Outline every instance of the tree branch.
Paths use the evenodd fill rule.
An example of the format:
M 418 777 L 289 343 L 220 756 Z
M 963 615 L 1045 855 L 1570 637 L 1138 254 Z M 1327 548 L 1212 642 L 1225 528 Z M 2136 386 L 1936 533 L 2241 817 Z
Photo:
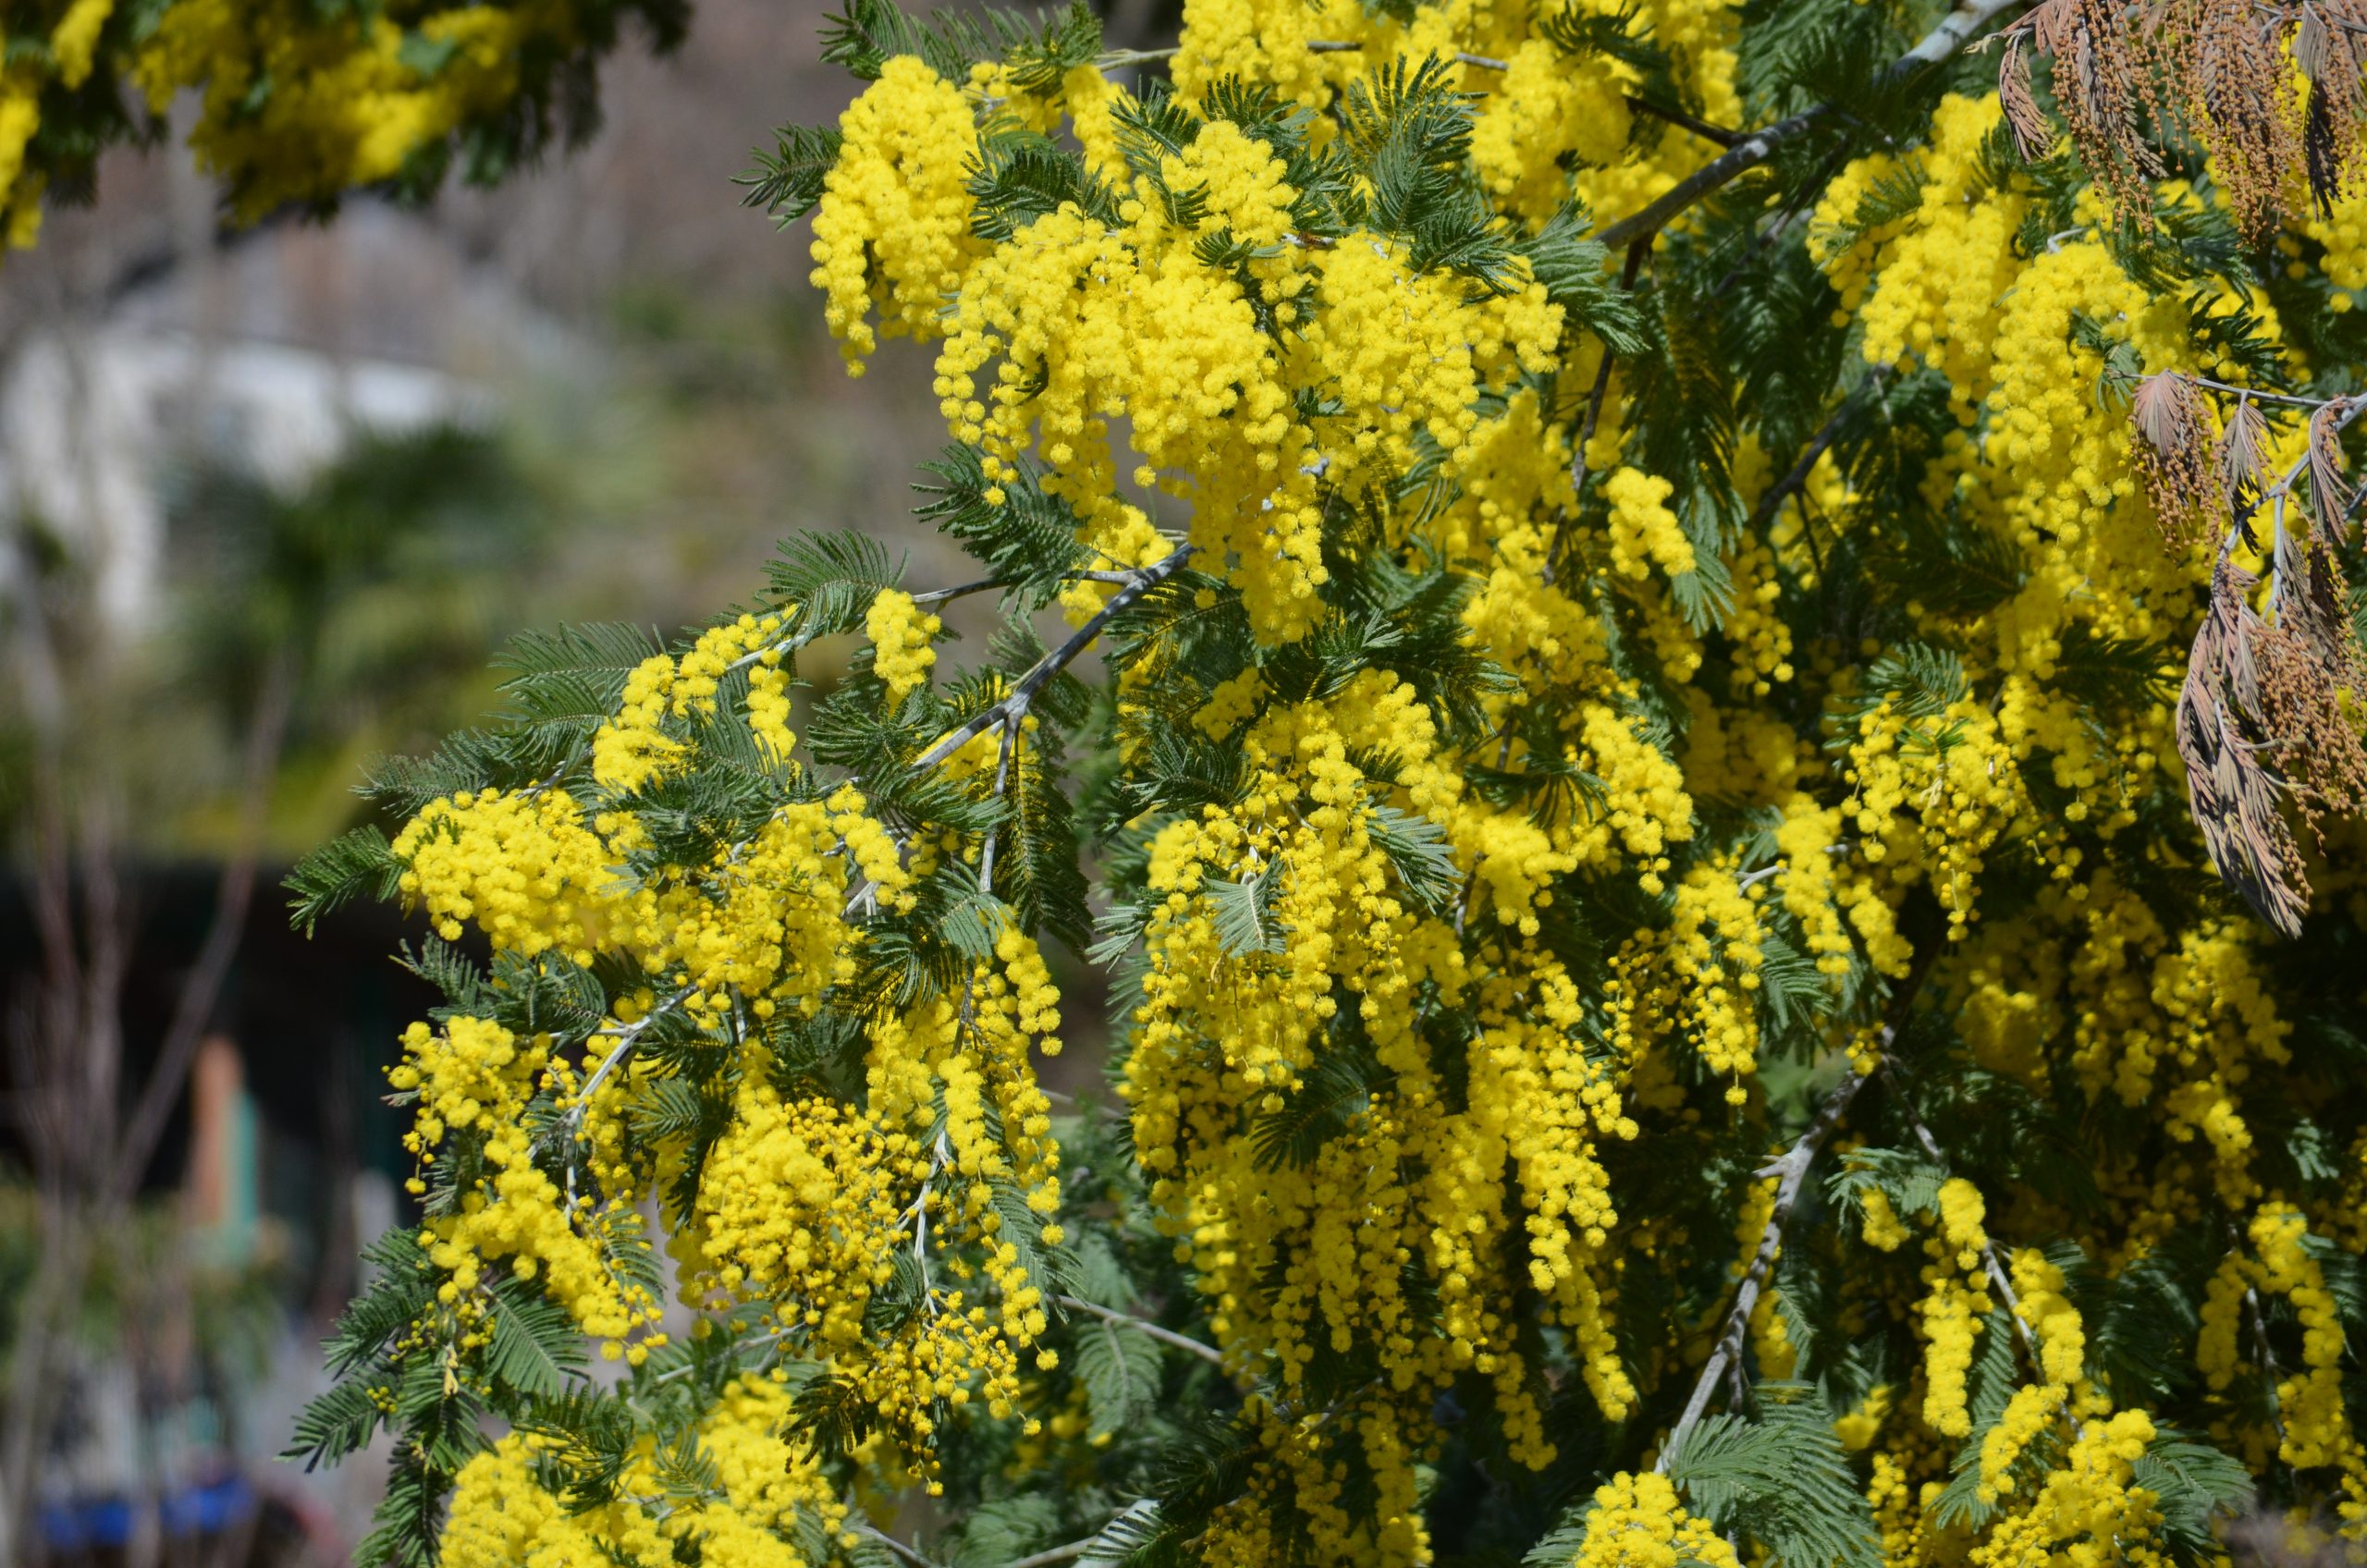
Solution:
M 1361 41 L 1312 41 L 1306 45 L 1310 54 L 1326 54 L 1361 52 L 1366 46 Z M 1501 71 L 1509 69 L 1508 62 L 1491 57 L 1460 51 L 1452 57 L 1456 63 L 1478 68 Z
M 990 591 L 1008 586 L 1000 577 L 989 577 L 957 585 L 912 595 L 914 606 L 926 606 L 948 602 L 980 593 Z
M 913 765 L 915 769 L 933 767 L 994 723 L 1015 722 L 1024 716 L 1035 694 L 1084 652 L 1098 638 L 1109 621 L 1181 568 L 1196 548 L 1186 544 L 1159 562 L 1133 572 L 1131 580 L 1059 648 L 1046 655 L 1016 681 L 1008 695 L 985 708 L 929 748 Z
M 1015 716 L 1005 721 L 1001 728 L 997 771 L 994 785 L 994 795 L 999 801 L 1006 797 L 1020 727 L 1020 719 Z M 999 821 L 987 829 L 981 847 L 978 872 L 978 886 L 982 893 L 991 894 L 1000 826 Z
M 1549 548 L 1543 575 L 1546 582 L 1551 583 L 1578 508 L 1582 505 L 1588 463 L 1588 452 L 1598 429 L 1615 358 L 1605 342 L 1572 457 L 1571 474 L 1573 488 L 1572 511 L 1558 526 Z M 1619 284 L 1623 290 L 1632 292 L 1650 248 L 1648 239 L 1638 239 L 1628 246 Z
M 1781 1172 L 1773 1207 L 1710 1357 L 1698 1377 L 1685 1410 L 1662 1449 L 1655 1471 L 1665 1474 L 1670 1462 L 1705 1415 L 1710 1402 L 1730 1365 L 1738 1366 L 1744 1336 L 1782 1243 L 1783 1234 L 1811 1163 L 1869 1079 L 1853 1069 L 1826 1098 L 1809 1127 L 1777 1164 L 1757 1173 L 1760 1176 Z
M 1720 146 L 1733 148 L 1745 140 L 1744 133 L 1712 124 L 1681 109 L 1656 102 L 1637 94 L 1625 94 L 1625 102 L 1632 107 Z
M 2249 1321 L 2260 1349 L 2262 1367 L 2269 1382 L 2269 1409 L 2281 1449 L 2289 1440 L 2282 1414 L 2278 1387 L 2281 1381 L 2280 1370 L 2270 1340 L 2263 1308 L 2256 1287 L 2247 1286 L 2244 1297 Z
M 570 1150 L 581 1134 L 582 1124 L 596 1091 L 635 1049 L 640 1035 L 660 1018 L 682 1005 L 691 992 L 677 991 L 635 1021 L 618 1029 L 595 1033 L 590 1038 L 613 1038 L 616 1042 L 587 1078 L 560 1125 L 565 1145 L 567 1185 L 570 1215 L 576 1199 L 575 1162 Z
M 1742 139 L 1644 208 L 1598 232 L 1595 237 L 1609 249 L 1649 239 L 1690 206 L 1768 159 L 1778 149 L 1838 112 L 1838 105 L 1827 102 Z M 1963 0 L 1954 10 L 1884 73 L 1883 85 L 1891 85 L 1950 56 L 1983 24 L 2020 0 Z

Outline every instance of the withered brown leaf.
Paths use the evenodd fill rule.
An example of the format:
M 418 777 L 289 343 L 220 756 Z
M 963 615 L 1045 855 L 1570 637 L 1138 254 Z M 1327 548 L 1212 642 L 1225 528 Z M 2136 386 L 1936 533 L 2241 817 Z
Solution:
M 2250 642 L 2260 623 L 2244 598 L 2258 580 L 2222 558 L 2214 570 L 2208 610 L 2194 643 L 2177 709 L 2177 741 L 2188 772 L 2192 814 L 2212 861 L 2223 878 L 2267 922 L 2287 936 L 2298 936 L 2307 905 L 2308 885 L 2295 840 L 2282 811 L 2283 786 L 2261 760 L 2268 740 L 2258 720 L 2263 703 Z

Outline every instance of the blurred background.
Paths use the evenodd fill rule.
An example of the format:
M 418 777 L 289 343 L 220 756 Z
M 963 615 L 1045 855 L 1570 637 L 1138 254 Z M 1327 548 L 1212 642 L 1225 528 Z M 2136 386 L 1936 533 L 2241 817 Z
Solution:
M 364 1461 L 316 1475 L 274 1462 L 299 1405 L 321 1386 L 317 1341 L 355 1284 L 359 1246 L 405 1216 L 398 1121 L 380 1099 L 400 1029 L 432 999 L 388 956 L 413 929 L 393 910 L 347 910 L 307 938 L 289 931 L 279 877 L 296 856 L 358 820 L 351 787 L 366 754 L 420 750 L 497 704 L 488 656 L 523 625 L 623 619 L 671 631 L 748 597 L 775 540 L 800 528 L 863 527 L 910 548 L 915 583 L 958 582 L 958 563 L 911 523 L 911 476 L 942 442 L 925 352 L 892 343 L 860 381 L 846 376 L 805 277 L 807 236 L 741 207 L 732 179 L 774 124 L 833 119 L 853 85 L 816 60 L 826 0 L 699 0 L 689 44 L 666 60 L 629 46 L 604 71 L 605 129 L 577 153 L 490 192 L 452 190 L 425 211 L 351 202 L 333 223 L 221 230 L 215 190 L 172 148 L 104 163 L 95 208 L 53 213 L 39 248 L 0 266 L 0 1525 L 17 1563 L 337 1564 L 363 1531 L 381 1468 Z M 824 683 L 847 650 L 820 647 L 803 673 Z M 1146 20 L 1120 9 L 1110 43 L 1140 43 Z

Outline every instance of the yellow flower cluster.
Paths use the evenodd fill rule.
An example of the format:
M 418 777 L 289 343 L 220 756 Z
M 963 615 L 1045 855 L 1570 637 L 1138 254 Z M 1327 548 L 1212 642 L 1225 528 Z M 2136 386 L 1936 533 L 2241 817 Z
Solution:
M 1931 1289 L 1920 1308 L 1925 1341 L 1923 1420 L 1935 1433 L 1960 1439 L 1971 1431 L 1966 1380 L 1974 1358 L 1975 1339 L 1991 1306 L 1985 1271 L 1984 1205 L 1979 1191 L 1959 1178 L 1944 1182 L 1939 1195 L 1940 1232 L 1923 1244 L 1931 1261 L 1923 1270 L 1923 1280 Z
M 421 901 L 445 940 L 458 940 L 468 924 L 483 931 L 497 950 L 514 950 L 528 958 L 553 949 L 585 965 L 601 944 L 601 936 L 621 913 L 613 888 L 613 858 L 598 835 L 584 825 L 581 806 L 564 792 L 546 791 L 541 794 L 491 789 L 430 802 L 394 839 L 393 854 L 407 865 L 400 883 L 403 894 Z
M 2174 1560 L 2154 1544 L 2161 1518 L 2151 1492 L 2132 1483 L 2133 1467 L 2155 1435 L 2153 1424 L 2142 1412 L 2129 1412 L 2092 1424 L 2070 1445 L 2060 1468 L 2050 1473 L 2027 1511 L 2002 1518 L 1965 1560 L 1975 1568 L 2004 1568 L 2007 1564 L 2053 1562 L 2078 1563 L 2122 1562 L 2153 1568 Z
M 117 10 L 115 0 L 70 0 L 42 39 L 37 31 L 31 39 L 0 37 L 0 46 L 6 46 L 6 63 L 0 67 L 0 246 L 29 249 L 39 236 L 47 175 L 42 168 L 27 168 L 28 151 L 43 125 L 44 91 L 71 92 L 82 88 L 92 75 L 101 37 Z
M 556 980 L 609 959 L 647 982 L 589 1035 L 585 1073 L 546 1034 L 524 1038 L 478 1017 L 412 1026 L 394 1086 L 418 1099 L 411 1146 L 425 1169 L 451 1159 L 454 1138 L 472 1140 L 460 1187 L 422 1234 L 445 1302 L 463 1311 L 498 1268 L 546 1290 L 591 1335 L 639 1366 L 655 1344 L 658 1306 L 619 1254 L 645 1249 L 637 1208 L 651 1193 L 673 1194 L 669 1245 L 686 1297 L 705 1309 L 756 1303 L 797 1354 L 847 1384 L 924 1461 L 943 1409 L 978 1399 L 992 1416 L 1010 1416 L 1022 1400 L 1021 1356 L 1047 1329 L 1046 1304 L 1023 1256 L 1058 1241 L 1059 1158 L 1031 1053 L 1058 1051 L 1059 996 L 1035 944 L 1008 925 L 958 991 L 876 1014 L 865 1031 L 866 1104 L 860 1109 L 785 1084 L 776 1028 L 797 1029 L 854 975 L 865 937 L 850 918 L 859 907 L 908 911 L 914 883 L 960 841 L 901 844 L 850 784 L 817 799 L 788 753 L 785 611 L 719 623 L 676 658 L 653 655 L 628 676 L 612 716 L 588 738 L 585 798 L 562 788 L 476 791 L 431 802 L 393 841 L 403 888 L 453 940 L 470 927 Z M 738 722 L 781 763 L 790 797 L 710 850 L 660 854 L 632 797 L 654 778 L 696 769 L 716 726 Z M 712 1093 L 729 1107 L 717 1131 L 636 1135 L 646 1096 L 670 1087 L 663 1057 L 635 1047 L 648 1030 L 691 1028 L 727 1051 Z M 570 1170 L 562 1184 L 531 1128 L 535 1101 L 556 1113 Z M 879 1314 L 890 1301 L 898 1329 L 882 1333 Z
M 440 1542 L 440 1560 L 460 1568 L 680 1562 L 688 1554 L 712 1568 L 824 1568 L 797 1545 L 801 1515 L 819 1522 L 825 1542 L 852 1541 L 848 1509 L 813 1453 L 781 1432 L 791 1409 L 789 1390 L 767 1378 L 735 1379 L 695 1432 L 699 1449 L 714 1464 L 717 1487 L 686 1500 L 668 1493 L 654 1444 L 645 1441 L 625 1468 L 613 1500 L 583 1511 L 552 1491 L 537 1475 L 535 1463 L 558 1450 L 554 1439 L 530 1434 L 508 1435 L 461 1468 Z
M 1674 487 L 1670 480 L 1624 467 L 1607 477 L 1604 493 L 1609 501 L 1609 557 L 1613 570 L 1624 576 L 1641 580 L 1654 565 L 1672 577 L 1696 570 L 1694 551 L 1675 515 L 1663 505 Z
M 958 1410 L 981 1396 L 997 1417 L 1010 1415 L 1020 1391 L 1018 1354 L 1045 1326 L 1035 1294 L 1006 1264 L 987 1266 L 1003 1296 L 1000 1314 L 932 1279 L 949 1242 L 962 1238 L 963 1205 L 949 1200 L 943 1186 L 967 1176 L 972 1191 L 986 1186 L 986 1173 L 925 1151 L 921 1140 L 871 1111 L 857 1112 L 818 1096 L 789 1102 L 753 1078 L 742 1084 L 730 1130 L 707 1158 L 691 1231 L 676 1237 L 675 1255 L 695 1282 L 733 1298 L 761 1303 L 811 1359 L 846 1380 L 909 1441 L 926 1447 L 939 1403 Z M 920 1271 L 917 1298 L 905 1303 L 898 1329 L 883 1336 L 870 1319 L 875 1300 L 895 1288 L 900 1256 Z M 966 1217 L 970 1241 L 980 1231 L 975 1211 Z
M 2288 1301 L 2301 1327 L 2300 1366 L 2278 1381 L 2275 1390 L 2282 1432 L 2278 1455 L 2287 1464 L 2307 1469 L 2339 1463 L 2355 1471 L 2361 1464 L 2360 1444 L 2349 1421 L 2341 1383 L 2346 1338 L 2322 1268 L 2303 1244 L 2310 1229 L 2308 1217 L 2286 1204 L 2263 1205 L 2251 1220 L 2248 1234 L 2258 1261 L 2244 1266 L 2238 1278 L 2250 1277 L 2246 1288 Z M 2211 1368 L 2214 1384 L 2224 1386 L 2227 1379 L 2225 1365 Z
M 1587 1518 L 1587 1533 L 1570 1568 L 1679 1568 L 1688 1562 L 1705 1568 L 1740 1568 L 1734 1548 L 1705 1520 L 1686 1513 L 1669 1479 L 1662 1476 L 1620 1474 L 1596 1490 Z
M 595 780 L 612 790 L 630 792 L 675 769 L 686 755 L 683 740 L 668 729 L 668 722 L 713 717 L 721 679 L 736 669 L 747 669 L 746 712 L 759 742 L 785 760 L 795 742 L 786 722 L 790 707 L 779 633 L 782 615 L 744 615 L 707 630 L 680 661 L 661 653 L 646 658 L 627 676 L 618 712 L 595 731 L 591 751 Z
M 1402 243 L 1374 235 L 1322 248 L 1300 243 L 1291 228 L 1294 192 L 1272 149 L 1227 120 L 1210 120 L 1159 165 L 1168 188 L 1196 192 L 1191 214 L 1171 213 L 1146 175 L 1120 178 L 1114 224 L 1067 204 L 990 249 L 970 239 L 966 170 L 980 155 L 977 128 L 960 91 L 909 56 L 893 60 L 841 125 L 847 141 L 816 219 L 816 277 L 830 293 L 832 325 L 857 361 L 874 346 L 867 309 L 889 330 L 944 337 L 936 387 L 950 432 L 984 453 L 989 478 L 1011 479 L 1023 454 L 1046 465 L 1045 488 L 1078 509 L 1082 541 L 1106 558 L 1133 564 L 1141 554 L 1142 512 L 1120 496 L 1112 422 L 1122 419 L 1133 451 L 1122 471 L 1191 504 L 1191 542 L 1240 582 L 1260 636 L 1296 637 L 1312 626 L 1323 567 L 1316 478 L 1407 467 L 1424 437 L 1455 459 L 1467 450 L 1478 423 L 1474 398 L 1548 369 L 1561 315 L 1539 286 L 1478 297 L 1455 278 L 1410 269 Z M 1118 93 L 1095 79 L 1063 87 L 1083 139 L 1098 136 Z M 1255 252 L 1236 273 L 1205 263 L 1196 252 L 1219 236 Z M 1337 411 L 1310 416 L 1294 405 L 1293 386 L 1327 386 Z
M 405 1144 L 424 1167 L 434 1165 L 455 1133 L 477 1133 L 484 1175 L 459 1194 L 455 1211 L 430 1217 L 420 1238 L 430 1260 L 444 1278 L 439 1300 L 472 1314 L 487 1265 L 502 1262 L 518 1280 L 534 1280 L 573 1317 L 583 1331 L 619 1353 L 629 1334 L 640 1336 L 630 1351 L 637 1360 L 665 1336 L 639 1332 L 657 1322 L 662 1304 L 618 1271 L 609 1255 L 618 1247 L 647 1248 L 635 1214 L 623 1204 L 580 1211 L 535 1161 L 524 1113 L 536 1094 L 573 1092 L 572 1071 L 552 1057 L 547 1035 L 521 1044 L 509 1030 L 484 1020 L 455 1016 L 439 1032 L 416 1023 L 405 1033 L 405 1060 L 388 1072 L 397 1093 L 416 1097 L 419 1108 Z
M 926 682 L 937 658 L 933 639 L 943 630 L 938 617 L 920 611 L 910 594 L 891 588 L 877 594 L 866 614 L 865 630 L 874 646 L 873 672 L 888 686 L 888 705 L 891 710 L 901 705 L 908 695 Z
M 1625 150 L 1632 126 L 1625 91 L 1630 73 L 1606 53 L 1572 63 L 1546 40 L 1530 38 L 1513 50 L 1473 129 L 1473 158 L 1500 209 L 1536 222 L 1547 218 L 1567 197 L 1567 160 L 1598 167 L 1616 163 Z M 1579 6 L 1577 11 L 1600 17 L 1611 14 Z
M 938 300 L 959 288 L 964 270 L 984 249 L 968 235 L 965 159 L 976 149 L 971 111 L 961 92 L 912 55 L 889 59 L 878 79 L 841 116 L 841 153 L 828 177 L 827 195 L 815 219 L 813 283 L 827 292 L 830 328 L 844 340 L 850 367 L 856 372 L 877 341 L 866 316 L 876 309 L 887 332 L 926 338 L 939 335 Z
M 2016 1310 L 2036 1347 L 2038 1382 L 2018 1386 L 1997 1421 L 1981 1440 L 1979 1496 L 1989 1503 L 2016 1489 L 2015 1466 L 2039 1435 L 2049 1430 L 2072 1405 L 2085 1372 L 2085 1333 L 2078 1312 L 2064 1296 L 2062 1273 L 2037 1250 L 2027 1249 L 2016 1255 L 2010 1275 L 2017 1292 Z M 2097 1402 L 2095 1414 L 2106 1407 Z
M 1376 836 L 1375 810 L 1391 796 L 1444 818 L 1459 809 L 1457 782 L 1436 764 L 1432 725 L 1405 685 L 1367 673 L 1327 703 L 1271 706 L 1240 741 L 1257 781 L 1245 802 L 1170 824 L 1152 844 L 1149 960 L 1125 1082 L 1138 1154 L 1189 1253 L 1231 1355 L 1272 1362 L 1285 1389 L 1296 1387 L 1322 1343 L 1379 1345 L 1397 1421 L 1412 1416 L 1466 1368 L 1491 1378 L 1515 1452 L 1539 1464 L 1551 1455 L 1502 1303 L 1515 1288 L 1537 1291 L 1574 1338 L 1586 1383 L 1606 1413 L 1625 1412 L 1636 1395 L 1611 1333 L 1606 1267 L 1617 1221 L 1595 1141 L 1635 1136 L 1614 1077 L 1576 1046 L 1582 1002 L 1561 964 L 1530 948 L 1503 974 L 1466 981 L 1446 926 L 1408 908 Z M 1288 1118 L 1294 1104 L 1321 1092 L 1311 1076 L 1326 1056 L 1360 1048 L 1392 1080 L 1305 1165 L 1278 1168 L 1261 1118 Z M 1464 1106 L 1450 1102 L 1421 1035 L 1424 1007 L 1467 1005 L 1477 1023 Z M 1444 1340 L 1420 1334 L 1404 1282 L 1411 1269 L 1437 1294 Z M 1386 752 L 1394 761 L 1394 788 L 1365 776 L 1351 756 Z M 1359 1521 L 1326 1540 L 1339 1552 L 1378 1550 Z M 1411 1486 L 1412 1452 L 1392 1451 L 1383 1484 Z M 1526 1266 L 1506 1270 L 1505 1243 L 1521 1244 Z M 1437 1002 L 1417 1001 L 1422 985 L 1438 987 Z
M 300 0 L 175 0 L 130 60 L 129 76 L 153 112 L 162 113 L 183 89 L 201 89 L 203 106 L 189 140 L 201 165 L 233 186 L 239 217 L 250 221 L 285 203 L 324 201 L 353 187 L 389 179 L 465 124 L 498 112 L 518 96 L 521 56 L 533 50 L 568 49 L 580 25 L 572 6 L 549 0 L 509 6 L 451 6 L 419 15 L 408 29 L 382 11 L 350 11 L 328 19 Z

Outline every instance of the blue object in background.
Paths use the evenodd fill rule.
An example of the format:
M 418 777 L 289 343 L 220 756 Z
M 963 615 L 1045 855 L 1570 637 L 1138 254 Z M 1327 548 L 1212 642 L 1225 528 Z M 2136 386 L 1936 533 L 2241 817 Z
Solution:
M 40 1528 L 52 1553 L 125 1548 L 130 1541 L 136 1516 L 132 1503 L 124 1498 L 111 1497 L 43 1505 Z M 243 1476 L 235 1474 L 166 1495 L 161 1505 L 163 1533 L 168 1539 L 218 1534 L 247 1519 L 256 1510 L 257 1495 Z

